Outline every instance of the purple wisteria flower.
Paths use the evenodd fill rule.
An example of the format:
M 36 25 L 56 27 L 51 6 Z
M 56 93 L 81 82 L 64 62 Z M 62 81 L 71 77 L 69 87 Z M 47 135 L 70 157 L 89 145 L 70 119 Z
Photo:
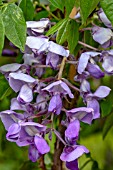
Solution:
M 48 107 L 48 111 L 51 112 L 52 112 L 58 115 L 60 114 L 62 107 L 62 100 L 59 94 L 54 95 L 51 99 Z
M 17 145 L 20 146 L 32 145 L 35 146 L 35 152 L 39 153 L 39 155 L 45 154 L 46 153 L 50 151 L 50 148 L 45 140 L 42 136 L 42 135 L 45 131 L 46 130 L 46 126 L 42 125 L 38 123 L 28 121 L 27 123 L 26 121 L 26 117 L 25 119 L 24 114 L 20 114 L 10 110 L 5 111 L 1 112 L 0 111 L 0 116 L 3 123 L 7 131 L 8 131 L 6 135 L 7 140 L 11 141 L 12 142 L 16 142 Z M 30 154 L 30 159 L 34 161 L 34 154 L 32 157 Z M 42 146 L 43 144 L 43 148 Z M 35 157 L 37 157 L 36 155 Z M 31 153 L 31 150 L 30 151 Z M 33 155 L 33 152 L 32 153 Z M 36 162 L 36 159 L 35 160 Z
M 67 116 L 70 120 L 71 121 L 78 120 L 88 124 L 91 124 L 92 121 L 94 116 L 94 111 L 92 107 L 89 108 L 85 107 L 78 107 L 80 108 L 75 108 L 70 110 L 66 110 L 66 114 Z
M 96 119 L 100 117 L 100 109 L 99 105 L 98 100 L 102 99 L 108 96 L 111 90 L 109 87 L 105 86 L 99 86 L 97 90 L 93 93 L 90 91 L 90 84 L 85 80 L 84 79 L 81 85 L 81 89 L 80 87 L 81 91 L 81 96 L 83 97 L 84 101 L 87 105 L 88 108 L 92 108 L 94 110 L 94 114 L 93 119 Z
M 102 56 L 102 66 L 107 74 L 113 74 L 113 50 L 112 49 L 108 51 L 102 51 L 101 58 Z
M 77 159 L 82 155 L 85 153 L 89 153 L 89 150 L 84 146 L 80 145 L 76 145 L 74 146 L 69 146 L 65 147 L 60 157 L 61 160 L 65 162 L 66 162 L 67 168 L 70 168 L 70 170 L 74 170 L 73 167 L 73 163 L 75 167 L 75 170 L 77 170 L 78 166 Z
M 104 73 L 97 64 L 96 65 L 94 59 L 99 55 L 102 53 L 94 52 L 85 52 L 83 53 L 82 53 L 79 59 L 78 65 L 78 69 L 77 70 L 79 74 L 81 74 L 81 79 L 82 79 L 86 78 L 90 75 L 98 79 L 102 77 L 104 77 Z M 76 79 L 80 79 L 80 76 Z M 88 71 L 89 75 L 85 73 L 87 73 Z M 85 71 L 86 69 L 87 71 L 87 72 Z
M 27 83 L 28 84 L 32 84 L 36 82 L 36 79 L 35 79 L 29 75 L 19 72 L 18 73 L 14 72 L 16 73 L 10 73 L 9 76 L 9 84 L 12 89 L 16 92 L 18 92 L 21 88 L 23 85 Z
M 112 29 L 100 27 L 98 26 L 94 26 L 92 29 L 92 33 L 93 39 L 101 45 L 102 45 L 102 47 L 106 48 L 111 46 L 113 43 L 112 36 L 113 38 L 113 32 L 110 30 Z
M 47 26 L 48 26 L 49 22 L 50 22 L 49 19 L 45 18 L 44 18 L 39 21 L 28 21 L 26 22 L 28 31 L 27 31 L 29 35 L 33 35 L 42 34 Z
M 60 94 L 64 96 L 68 94 L 70 98 L 74 98 L 74 96 L 71 92 L 71 91 L 67 85 L 67 84 L 60 80 L 55 82 L 54 82 L 49 85 L 41 90 L 45 90 L 54 95 L 56 94 Z
M 99 19 L 104 23 L 104 25 L 108 27 L 108 28 L 112 28 L 112 24 L 111 23 L 105 14 L 102 8 L 100 8 L 100 10 L 98 12 Z
M 48 52 L 46 59 L 46 65 L 50 65 L 53 69 L 56 69 L 59 61 L 59 55 L 51 52 Z
M 70 98 L 74 98 L 74 96 L 71 92 L 71 91 L 67 85 L 67 83 L 66 85 L 63 81 L 59 80 L 59 81 L 54 82 L 41 90 L 46 91 L 47 91 L 53 96 L 50 101 L 48 109 L 49 112 L 52 112 L 58 115 L 60 114 L 62 107 L 62 98 L 66 95 L 68 94 Z

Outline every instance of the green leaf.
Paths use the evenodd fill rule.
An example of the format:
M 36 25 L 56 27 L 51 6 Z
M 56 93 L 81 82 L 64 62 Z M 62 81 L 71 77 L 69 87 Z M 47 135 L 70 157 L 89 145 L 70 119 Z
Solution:
M 113 26 L 113 0 L 101 0 L 100 3 L 100 4 L 104 11 L 109 20 L 110 20 Z
M 52 35 L 53 34 L 58 31 L 58 30 L 63 23 L 63 21 L 64 23 L 66 19 L 63 19 L 59 21 L 59 22 L 49 29 L 49 30 L 46 34 L 46 36 Z
M 70 16 L 69 15 L 71 12 L 75 4 L 75 0 L 65 0 L 65 4 L 66 12 L 66 16 Z
M 42 18 L 47 18 L 49 14 L 48 11 L 47 11 L 43 10 L 45 11 L 41 11 L 37 13 L 36 13 L 34 18 L 36 21 L 41 19 Z
M 2 12 L 3 20 L 5 28 L 5 34 L 6 36 L 12 43 L 23 51 L 24 49 L 25 44 L 26 40 L 26 23 L 21 10 L 17 5 L 13 4 L 10 4 L 4 7 Z
M 103 139 L 104 139 L 109 131 L 113 125 L 113 113 L 111 113 L 107 118 L 104 125 L 103 132 Z
M 102 117 L 104 117 L 111 113 L 113 106 L 113 101 L 112 103 L 113 99 L 113 93 L 111 90 L 111 92 L 107 98 L 100 102 L 101 109 Z M 108 106 L 109 104 L 109 108 Z
M 34 15 L 34 11 L 33 2 L 32 4 L 31 0 L 21 0 L 19 6 L 22 10 L 26 21 L 33 20 Z
M 3 3 L 2 0 L 0 0 L 0 5 L 4 4 Z
M 63 12 L 64 10 L 64 0 L 49 0 L 50 3 L 54 6 L 59 9 Z
M 2 18 L 1 11 L 0 12 L 0 54 L 1 54 L 4 44 L 4 37 L 5 31 Z
M 56 40 L 57 43 L 62 45 L 67 39 L 67 36 L 68 32 L 67 34 L 68 29 L 68 25 L 70 20 L 71 19 L 67 18 L 61 23 L 63 24 L 59 27 L 57 35 Z
M 74 50 L 78 42 L 79 38 L 79 34 L 78 27 L 79 29 L 77 22 L 75 20 L 71 20 L 68 24 L 68 32 L 67 36 L 68 46 L 71 53 L 73 53 Z
M 100 0 L 80 0 L 80 7 L 82 19 L 83 24 L 85 21 L 86 23 L 86 21 L 88 17 L 96 7 Z
M 0 100 L 2 100 L 6 97 L 10 95 L 12 93 L 12 89 L 10 88 L 8 83 L 4 77 L 1 77 L 0 80 Z

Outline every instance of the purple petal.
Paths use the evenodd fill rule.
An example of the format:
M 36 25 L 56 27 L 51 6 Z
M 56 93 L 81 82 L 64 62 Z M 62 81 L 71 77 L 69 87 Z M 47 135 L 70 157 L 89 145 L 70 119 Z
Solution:
M 78 161 L 76 160 L 70 162 L 66 162 L 66 167 L 70 170 L 79 170 L 78 165 Z
M 18 140 L 19 136 L 19 133 L 21 129 L 20 125 L 16 123 L 14 123 L 9 127 L 8 132 L 6 136 L 7 140 L 11 141 L 15 141 L 14 142 Z
M 73 117 L 85 123 L 91 124 L 94 114 L 94 112 L 93 108 L 79 107 L 81 108 L 77 108 L 66 111 L 66 115 L 69 116 Z
M 85 69 L 87 67 L 88 61 L 90 58 L 90 57 L 94 57 L 100 54 L 101 53 L 95 52 L 85 52 L 81 54 L 78 65 L 78 73 L 81 74 L 82 74 L 82 73 Z
M 93 100 L 88 100 L 87 102 L 87 106 L 88 108 L 92 108 L 94 110 L 94 114 L 93 119 L 96 119 L 100 117 L 100 109 L 98 101 L 95 99 L 91 99 Z
M 79 134 L 80 126 L 80 124 L 78 120 L 74 120 L 76 121 L 71 122 L 68 126 L 65 132 L 65 135 L 66 137 L 71 139 L 76 138 L 77 139 Z
M 92 28 L 92 31 L 93 39 L 97 42 L 102 45 L 103 44 L 109 40 L 110 40 L 113 35 L 112 31 L 110 29 L 96 26 Z
M 104 71 L 103 73 L 99 66 L 91 63 L 88 63 L 87 68 L 88 71 L 91 75 L 92 76 L 98 79 L 102 78 L 103 76 L 104 78 Z
M 36 162 L 38 158 L 39 159 L 41 155 L 42 154 L 40 154 L 35 146 L 36 145 L 30 145 L 29 148 L 29 158 L 32 162 Z
M 28 36 L 26 41 L 26 45 L 31 48 L 39 50 L 42 45 L 48 42 L 48 39 L 47 38 L 37 37 L 32 36 Z
M 5 72 L 14 72 L 18 70 L 21 66 L 21 64 L 15 63 L 11 64 L 8 64 L 0 67 L 0 71 Z
M 59 94 L 58 94 L 56 95 L 55 95 L 51 98 L 48 109 L 49 112 L 52 112 L 58 115 L 60 114 L 62 107 L 62 101 Z
M 56 70 L 57 66 L 59 59 L 59 55 L 51 52 L 48 52 L 46 59 L 46 65 L 48 65 L 49 64 L 54 70 L 55 68 Z
M 38 150 L 40 154 L 44 154 L 49 152 L 50 150 L 50 148 L 45 140 L 41 137 L 35 136 L 34 140 L 36 147 Z
M 24 103 L 28 103 L 32 101 L 33 99 L 33 93 L 31 89 L 28 85 L 24 84 L 26 85 L 23 85 L 17 98 L 18 101 L 22 101 Z
M 109 94 L 111 90 L 109 87 L 105 86 L 101 86 L 95 91 L 94 96 L 100 98 L 104 98 L 109 95 Z
M 55 92 L 61 93 L 65 95 L 68 94 L 70 98 L 74 98 L 74 96 L 71 92 L 71 91 L 67 85 L 63 82 L 60 80 L 59 81 L 55 81 L 57 82 L 52 83 L 43 89 L 41 90 L 46 90 L 50 92 L 57 93 Z
M 16 92 L 18 92 L 24 84 L 25 83 L 21 81 L 16 79 L 17 80 L 13 79 L 15 78 L 9 77 L 9 84 L 12 89 Z
M 73 161 L 81 156 L 85 153 L 89 153 L 88 149 L 84 146 L 75 145 L 77 146 L 74 148 L 70 147 L 64 148 L 63 152 L 60 157 L 61 160 L 66 162 L 70 162 Z
M 14 123 L 15 123 L 15 122 L 10 115 L 11 114 L 16 113 L 14 111 L 6 110 L 7 111 L 0 112 L 0 117 L 2 121 L 2 122 L 4 125 L 6 130 L 8 130 L 9 127 Z

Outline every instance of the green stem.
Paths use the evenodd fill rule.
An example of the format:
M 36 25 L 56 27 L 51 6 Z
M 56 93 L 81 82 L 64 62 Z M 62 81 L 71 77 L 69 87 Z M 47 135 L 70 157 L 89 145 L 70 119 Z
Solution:
M 60 69 L 58 75 L 58 80 L 62 79 L 62 76 L 64 68 L 67 58 L 65 56 L 62 60 L 62 62 L 60 66 Z
M 94 160 L 91 159 L 89 160 L 88 160 L 84 163 L 80 169 L 80 170 L 84 169 L 84 167 L 90 162 Z
M 45 5 L 40 4 L 40 6 L 46 10 L 50 15 L 58 21 L 61 20 L 59 18 L 54 15 L 51 11 L 47 9 Z

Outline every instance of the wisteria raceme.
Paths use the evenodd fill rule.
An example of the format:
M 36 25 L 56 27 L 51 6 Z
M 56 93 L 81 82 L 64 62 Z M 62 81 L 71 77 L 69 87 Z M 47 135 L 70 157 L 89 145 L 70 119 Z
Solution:
M 105 76 L 105 74 L 113 74 L 113 51 L 109 50 L 100 52 L 89 51 L 81 53 L 77 63 L 77 75 L 75 75 L 74 80 L 80 82 L 79 89 L 68 81 L 64 81 L 63 76 L 63 70 L 65 65 L 71 61 L 72 55 L 70 58 L 69 50 L 53 41 L 42 33 L 52 25 L 49 19 L 43 19 L 39 21 L 27 21 L 27 27 L 28 33 L 25 50 L 23 56 L 23 64 L 14 63 L 5 65 L 0 67 L 0 71 L 5 77 L 9 83 L 10 87 L 17 93 L 17 98 L 12 98 L 11 103 L 10 110 L 0 112 L 0 117 L 7 132 L 6 137 L 8 141 L 15 142 L 19 146 L 29 146 L 29 158 L 32 162 L 36 162 L 40 157 L 50 151 L 50 147 L 44 137 L 52 132 L 63 142 L 64 148 L 59 158 L 66 163 L 66 167 L 71 170 L 79 170 L 78 158 L 85 153 L 89 153 L 89 150 L 84 146 L 78 144 L 80 128 L 80 122 L 91 124 L 93 120 L 100 117 L 100 110 L 99 101 L 109 95 L 111 89 L 106 86 L 99 86 L 93 93 L 88 80 L 91 77 L 99 79 Z M 110 28 L 103 28 L 95 25 L 92 30 L 93 39 L 103 46 L 106 45 L 107 47 L 111 45 L 113 34 L 111 30 L 111 25 L 102 10 L 98 14 L 101 21 Z M 68 102 L 75 97 L 73 91 L 73 89 L 78 91 L 83 99 L 83 101 L 86 106 L 67 109 L 64 101 Z M 60 118 L 58 117 L 64 115 L 65 115 L 65 119 L 60 122 L 65 128 L 63 136 L 54 128 L 54 117 Z M 44 77 L 48 68 L 56 72 L 56 75 L 52 77 Z M 101 69 L 98 63 L 102 65 Z M 37 119 L 37 123 L 33 118 Z

